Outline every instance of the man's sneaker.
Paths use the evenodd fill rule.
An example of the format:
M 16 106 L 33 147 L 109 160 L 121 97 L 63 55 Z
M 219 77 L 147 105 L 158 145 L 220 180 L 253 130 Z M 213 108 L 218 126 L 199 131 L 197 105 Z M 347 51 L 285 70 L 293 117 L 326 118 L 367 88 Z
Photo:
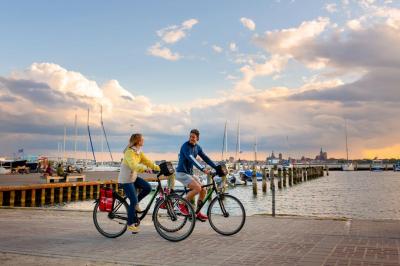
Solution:
M 201 221 L 204 222 L 208 219 L 208 216 L 200 212 L 198 214 L 197 212 L 196 218 Z
M 183 203 L 179 204 L 179 207 L 178 207 L 180 211 L 184 216 L 188 216 L 189 214 L 189 212 L 187 206 Z
M 131 224 L 133 225 L 128 225 L 128 228 L 127 229 L 133 233 L 131 234 L 135 234 L 139 233 L 140 229 L 139 230 L 139 225 L 135 224 Z

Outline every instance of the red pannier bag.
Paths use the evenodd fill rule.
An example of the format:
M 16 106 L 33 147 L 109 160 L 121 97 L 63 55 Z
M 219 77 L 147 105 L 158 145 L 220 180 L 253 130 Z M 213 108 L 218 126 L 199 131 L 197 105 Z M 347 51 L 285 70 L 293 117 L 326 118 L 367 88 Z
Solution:
M 110 212 L 112 211 L 113 203 L 114 203 L 113 190 L 110 188 L 100 188 L 100 192 L 99 209 L 101 211 Z

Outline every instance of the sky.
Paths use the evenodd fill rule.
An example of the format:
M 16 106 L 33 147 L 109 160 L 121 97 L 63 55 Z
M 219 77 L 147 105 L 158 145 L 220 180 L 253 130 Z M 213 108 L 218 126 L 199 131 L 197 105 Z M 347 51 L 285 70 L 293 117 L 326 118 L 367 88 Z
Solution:
M 227 156 L 236 156 L 237 128 L 240 123 L 240 158 L 254 159 L 254 144 L 257 140 L 258 160 L 273 152 L 293 157 L 315 157 L 321 148 L 328 153 L 328 157 L 345 158 L 345 120 L 347 124 L 349 158 L 400 158 L 399 122 L 400 112 L 400 1 L 380 0 L 303 1 L 295 0 L 243 1 L 0 1 L 0 156 L 11 156 L 21 149 L 27 154 L 59 155 L 59 147 L 63 145 L 64 125 L 67 133 L 66 154 L 72 157 L 76 138 L 79 157 L 87 157 L 87 110 L 90 110 L 90 125 L 95 153 L 100 158 L 107 160 L 106 144 L 101 145 L 100 108 L 103 107 L 103 120 L 112 152 L 119 157 L 133 132 L 142 132 L 145 137 L 144 151 L 156 159 L 175 159 L 191 128 L 198 128 L 201 133 L 200 145 L 215 160 L 220 160 L 225 126 L 227 121 L 228 151 Z M 75 114 L 78 134 L 75 139 Z

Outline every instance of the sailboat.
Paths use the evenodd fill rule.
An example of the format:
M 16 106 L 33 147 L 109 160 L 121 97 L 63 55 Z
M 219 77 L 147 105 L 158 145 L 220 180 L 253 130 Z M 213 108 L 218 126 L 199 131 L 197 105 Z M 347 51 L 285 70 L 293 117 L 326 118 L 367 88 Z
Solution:
M 109 164 L 104 164 L 104 162 L 100 163 L 102 164 L 96 163 L 96 165 L 91 168 L 91 171 L 118 171 L 120 170 L 120 166 L 119 165 L 115 165 L 112 154 L 110 148 L 105 130 L 103 121 L 102 116 L 102 105 L 101 108 L 100 123 L 102 128 L 102 132 L 104 135 L 108 149 L 111 159 L 111 163 Z M 103 153 L 103 136 L 101 135 L 102 136 L 101 143 L 101 149 Z M 93 155 L 94 157 L 94 153 L 93 146 L 92 144 L 92 149 Z M 89 136 L 90 136 L 89 124 L 88 126 Z
M 354 171 L 354 166 L 352 162 L 349 162 L 348 153 L 348 141 L 347 126 L 347 122 L 345 119 L 345 132 L 346 148 L 346 163 L 342 165 L 342 170 L 345 171 Z

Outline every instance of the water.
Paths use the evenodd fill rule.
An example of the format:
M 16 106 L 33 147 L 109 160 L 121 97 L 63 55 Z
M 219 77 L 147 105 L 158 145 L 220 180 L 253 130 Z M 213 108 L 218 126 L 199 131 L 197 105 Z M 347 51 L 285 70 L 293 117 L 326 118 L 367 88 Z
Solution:
M 358 171 L 354 172 L 330 172 L 330 175 L 279 190 L 276 188 L 276 214 L 338 218 L 375 219 L 391 219 L 400 220 L 400 172 L 381 172 Z M 268 190 L 266 194 L 262 193 L 261 188 L 261 181 L 258 184 L 258 195 L 253 197 L 252 190 L 252 186 L 240 186 L 230 190 L 229 193 L 238 197 L 242 202 L 248 215 L 271 213 L 272 208 L 271 204 L 272 200 L 270 188 L 268 183 Z M 87 202 L 79 202 L 67 204 L 60 208 L 69 209 L 83 209 L 88 210 L 93 208 L 92 200 Z M 150 196 L 145 199 L 149 200 Z

